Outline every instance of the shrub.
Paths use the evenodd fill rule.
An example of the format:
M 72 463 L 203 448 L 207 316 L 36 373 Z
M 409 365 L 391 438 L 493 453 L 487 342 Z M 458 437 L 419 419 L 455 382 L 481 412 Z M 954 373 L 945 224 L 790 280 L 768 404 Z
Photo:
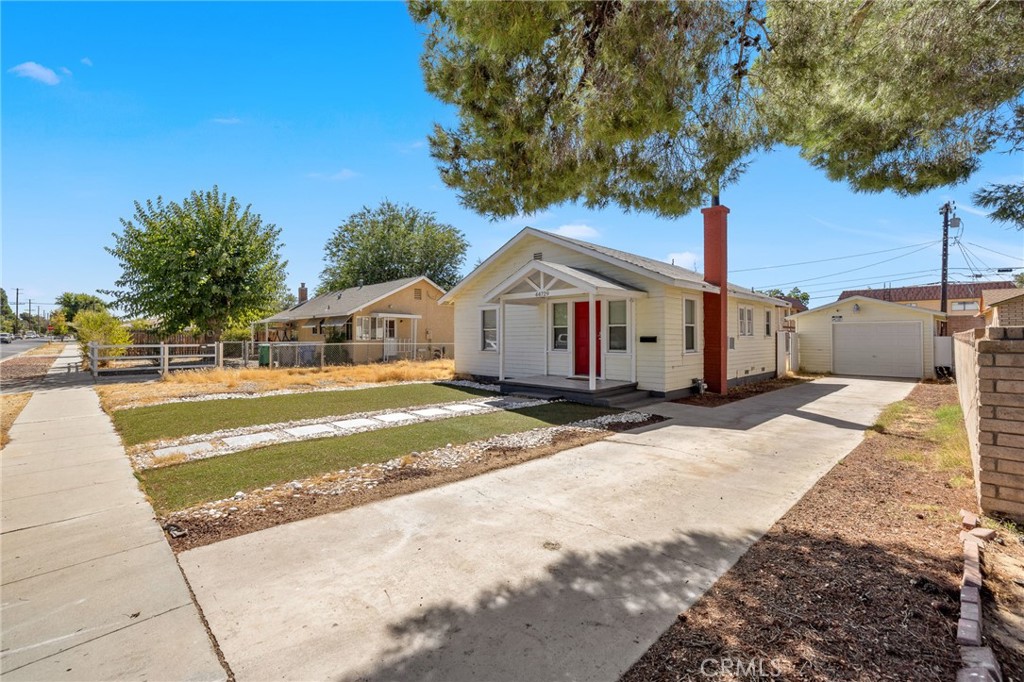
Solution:
M 102 345 L 128 345 L 132 343 L 132 336 L 129 330 L 116 318 L 106 311 L 83 310 L 76 315 L 72 324 L 76 331 L 82 357 L 84 362 L 88 362 L 89 356 L 89 343 L 94 341 Z M 99 352 L 101 358 L 111 357 L 124 355 L 126 351 L 122 347 L 113 349 L 103 349 Z M 107 364 L 101 361 L 101 366 Z

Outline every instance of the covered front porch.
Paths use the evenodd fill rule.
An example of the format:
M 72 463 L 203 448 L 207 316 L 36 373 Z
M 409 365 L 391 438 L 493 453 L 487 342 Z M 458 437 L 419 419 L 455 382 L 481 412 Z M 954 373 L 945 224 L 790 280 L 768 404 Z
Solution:
M 636 386 L 637 350 L 635 340 L 637 299 L 646 297 L 646 293 L 598 273 L 534 259 L 484 296 L 486 303 L 496 306 L 496 339 L 484 342 L 484 347 L 493 342 L 498 355 L 498 378 L 504 392 L 519 392 L 529 388 L 535 394 L 572 395 L 583 398 L 634 391 Z M 509 305 L 522 310 L 528 306 L 537 312 L 529 315 L 509 315 Z

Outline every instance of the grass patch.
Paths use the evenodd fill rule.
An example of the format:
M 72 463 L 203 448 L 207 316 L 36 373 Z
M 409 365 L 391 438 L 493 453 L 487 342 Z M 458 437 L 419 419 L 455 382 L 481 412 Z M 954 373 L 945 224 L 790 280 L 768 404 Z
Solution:
M 363 412 L 459 401 L 492 394 L 468 388 L 429 384 L 408 384 L 346 391 L 326 391 L 261 397 L 171 403 L 113 411 L 111 416 L 126 445 L 134 445 L 158 439 L 173 438 L 234 428 Z
M 928 432 L 927 436 L 939 445 L 935 458 L 937 469 L 945 471 L 953 471 L 971 468 L 969 444 L 962 411 L 960 405 L 945 405 L 934 410 L 933 415 L 935 423 Z M 956 485 L 955 481 L 950 482 Z
M 137 406 L 176 398 L 238 392 L 253 394 L 279 390 L 304 390 L 409 381 L 441 381 L 455 378 L 453 359 L 427 361 L 408 361 L 363 365 L 349 365 L 320 368 L 285 368 L 215 369 L 174 372 L 161 379 L 142 383 L 121 383 L 96 386 L 104 408 L 108 411 L 126 406 Z
M 138 475 L 158 514 L 164 514 L 205 502 L 225 498 L 240 490 L 246 491 L 272 484 L 318 475 L 368 463 L 378 463 L 416 451 L 423 451 L 485 439 L 501 434 L 521 432 L 541 427 L 565 424 L 611 413 L 618 410 L 568 403 L 554 403 L 528 408 L 426 422 L 345 436 L 281 444 L 145 471 Z
M 0 394 L 0 447 L 6 446 L 10 439 L 8 433 L 10 429 L 24 407 L 31 398 L 32 393 L 19 393 L 15 394 Z
M 904 400 L 893 403 L 887 406 L 879 416 L 872 428 L 874 430 L 880 433 L 885 433 L 892 429 L 893 425 L 903 420 L 910 412 L 911 408 L 908 402 Z
M 67 344 L 60 342 L 49 342 L 31 349 L 23 353 L 24 356 L 54 356 L 59 355 Z

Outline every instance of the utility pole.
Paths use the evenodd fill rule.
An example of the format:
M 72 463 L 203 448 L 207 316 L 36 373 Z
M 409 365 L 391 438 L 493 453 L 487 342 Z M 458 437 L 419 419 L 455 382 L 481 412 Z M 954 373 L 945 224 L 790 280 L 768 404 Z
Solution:
M 19 297 L 20 293 L 20 289 L 16 287 L 15 317 L 14 324 L 14 334 L 17 334 L 19 329 L 20 300 Z
M 941 287 L 940 311 L 944 313 L 948 313 L 948 239 L 949 219 L 950 213 L 954 210 L 953 206 L 953 202 L 946 202 L 940 209 L 943 219 L 942 250 Z

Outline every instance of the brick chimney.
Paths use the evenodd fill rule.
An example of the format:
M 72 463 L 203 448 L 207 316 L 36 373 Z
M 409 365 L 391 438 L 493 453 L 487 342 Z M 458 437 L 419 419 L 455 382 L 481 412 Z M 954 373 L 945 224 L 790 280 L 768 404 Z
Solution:
M 714 205 L 701 211 L 704 218 L 704 253 L 705 281 L 720 288 L 720 293 L 704 292 L 704 378 L 710 392 L 722 394 L 727 393 L 728 369 L 728 319 L 727 216 L 730 209 L 721 205 Z
M 308 298 L 308 291 L 306 286 L 303 281 L 298 289 L 298 305 L 306 302 Z

